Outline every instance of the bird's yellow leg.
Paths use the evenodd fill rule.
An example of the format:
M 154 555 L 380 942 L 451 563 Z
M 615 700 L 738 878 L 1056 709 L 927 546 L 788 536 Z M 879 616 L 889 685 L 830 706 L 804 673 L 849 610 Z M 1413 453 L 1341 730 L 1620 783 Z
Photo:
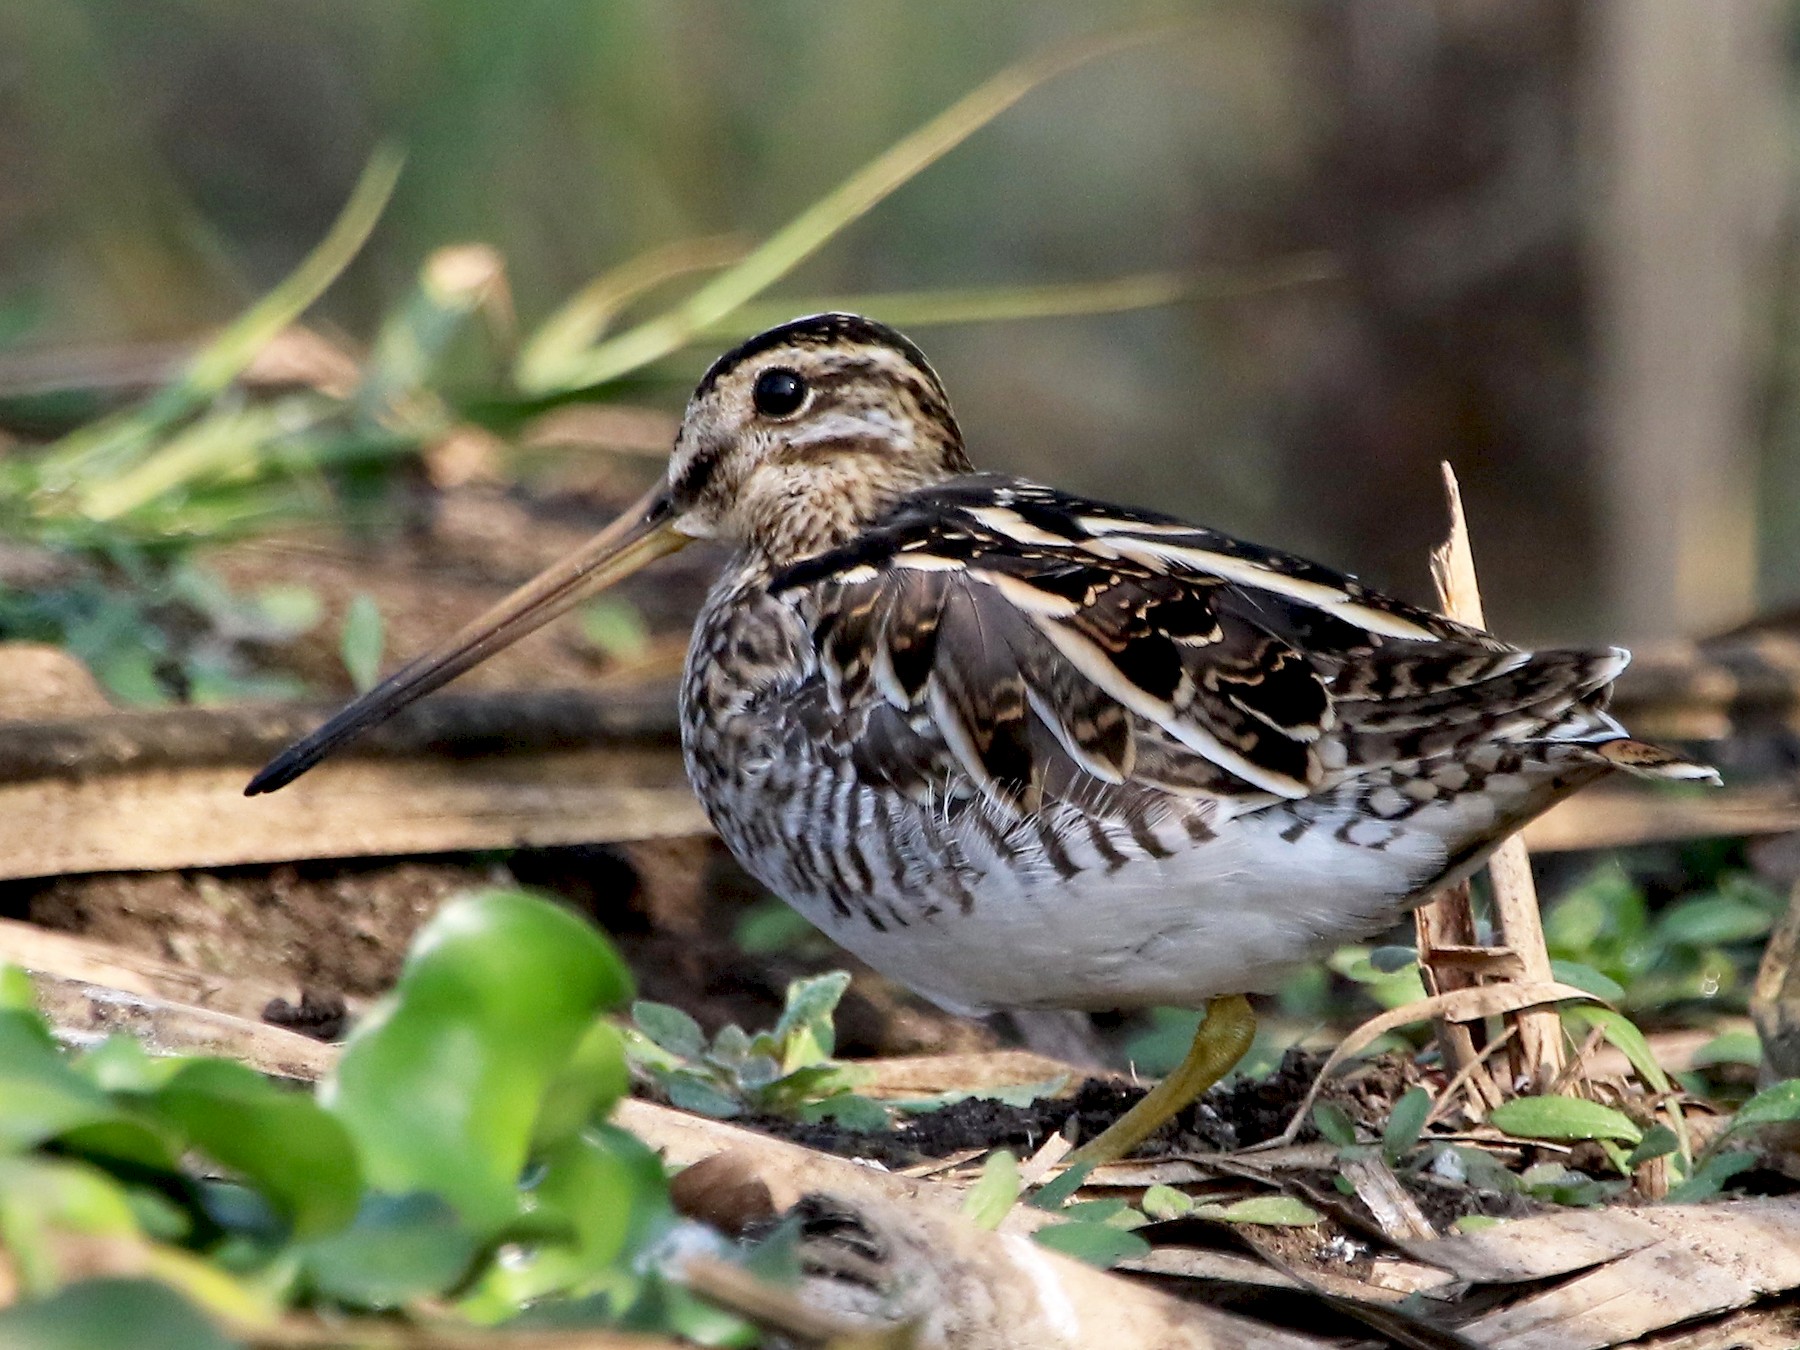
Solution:
M 1101 1134 L 1069 1155 L 1068 1163 L 1098 1165 L 1120 1160 L 1230 1071 L 1250 1048 L 1255 1030 L 1255 1016 L 1245 996 L 1231 995 L 1212 999 L 1183 1062 Z

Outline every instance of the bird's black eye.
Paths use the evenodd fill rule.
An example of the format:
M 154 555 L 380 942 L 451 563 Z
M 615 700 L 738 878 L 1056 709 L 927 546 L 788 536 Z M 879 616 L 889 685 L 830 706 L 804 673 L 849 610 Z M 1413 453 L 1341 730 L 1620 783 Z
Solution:
M 790 416 L 799 410 L 807 396 L 807 385 L 803 378 L 792 370 L 784 368 L 771 368 L 761 373 L 756 380 L 753 391 L 753 400 L 756 410 L 764 416 L 778 418 Z

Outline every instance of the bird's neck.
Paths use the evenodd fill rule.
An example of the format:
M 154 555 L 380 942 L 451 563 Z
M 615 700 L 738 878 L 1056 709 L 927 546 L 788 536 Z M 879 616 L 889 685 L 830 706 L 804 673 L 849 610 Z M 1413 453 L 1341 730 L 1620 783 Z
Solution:
M 847 459 L 824 466 L 810 466 L 804 475 L 766 477 L 739 509 L 744 531 L 740 547 L 746 556 L 771 571 L 847 544 L 887 515 L 898 501 L 912 493 L 956 476 L 937 464 L 905 472 L 890 462 L 872 468 Z

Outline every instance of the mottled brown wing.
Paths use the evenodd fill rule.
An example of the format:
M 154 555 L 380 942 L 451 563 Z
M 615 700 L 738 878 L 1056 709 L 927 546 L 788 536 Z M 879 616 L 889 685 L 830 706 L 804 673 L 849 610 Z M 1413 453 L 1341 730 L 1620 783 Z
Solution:
M 777 593 L 805 592 L 833 728 L 849 736 L 863 777 L 925 794 L 974 787 L 997 801 L 1026 806 L 1043 797 L 1097 801 L 1108 784 L 1251 798 L 1306 796 L 1334 773 L 1447 753 L 1486 740 L 1530 739 L 1558 728 L 1622 735 L 1600 716 L 1607 687 L 1626 659 L 1616 650 L 1529 653 L 1375 592 L 1329 569 L 1159 516 L 1133 513 L 1006 478 L 975 476 L 913 496 L 853 546 L 798 564 L 773 582 Z

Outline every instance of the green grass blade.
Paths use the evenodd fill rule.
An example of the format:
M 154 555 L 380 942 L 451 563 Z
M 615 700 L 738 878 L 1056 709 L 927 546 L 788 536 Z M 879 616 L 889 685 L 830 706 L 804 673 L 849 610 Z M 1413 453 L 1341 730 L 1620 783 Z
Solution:
M 244 370 L 262 347 L 309 308 L 361 249 L 390 198 L 404 159 L 394 146 L 381 146 L 371 158 L 333 227 L 295 271 L 242 314 L 193 357 L 180 376 L 144 406 L 77 430 L 53 448 L 41 462 L 41 490 L 53 494 L 70 490 L 94 475 L 117 473 L 143 453 L 161 432 L 223 391 Z
M 551 389 L 571 384 L 590 348 L 611 326 L 620 311 L 655 288 L 679 277 L 733 265 L 746 254 L 742 242 L 728 236 L 681 241 L 640 255 L 598 276 L 544 321 L 525 344 L 516 365 L 516 379 L 526 389 Z
M 1225 299 L 1330 280 L 1341 272 L 1329 255 L 1308 254 L 1260 268 L 1199 272 L 1146 272 L 1097 281 L 1009 287 L 943 289 L 800 298 L 747 304 L 705 329 L 699 336 L 715 340 L 729 340 L 748 336 L 798 315 L 835 311 L 862 312 L 902 328 L 1109 314 L 1210 299 Z
M 187 485 L 215 480 L 235 472 L 253 472 L 258 462 L 260 445 L 294 428 L 295 409 L 291 402 L 209 414 L 160 445 L 152 455 L 125 473 L 101 481 L 78 497 L 78 512 L 93 521 L 113 521 Z
M 1004 70 L 880 154 L 758 246 L 747 257 L 665 313 L 589 350 L 565 369 L 563 389 L 603 384 L 677 351 L 798 266 L 850 224 L 1039 85 L 1097 57 L 1168 35 L 1168 25 L 1059 45 Z M 520 379 L 522 388 L 531 393 L 555 392 Z

